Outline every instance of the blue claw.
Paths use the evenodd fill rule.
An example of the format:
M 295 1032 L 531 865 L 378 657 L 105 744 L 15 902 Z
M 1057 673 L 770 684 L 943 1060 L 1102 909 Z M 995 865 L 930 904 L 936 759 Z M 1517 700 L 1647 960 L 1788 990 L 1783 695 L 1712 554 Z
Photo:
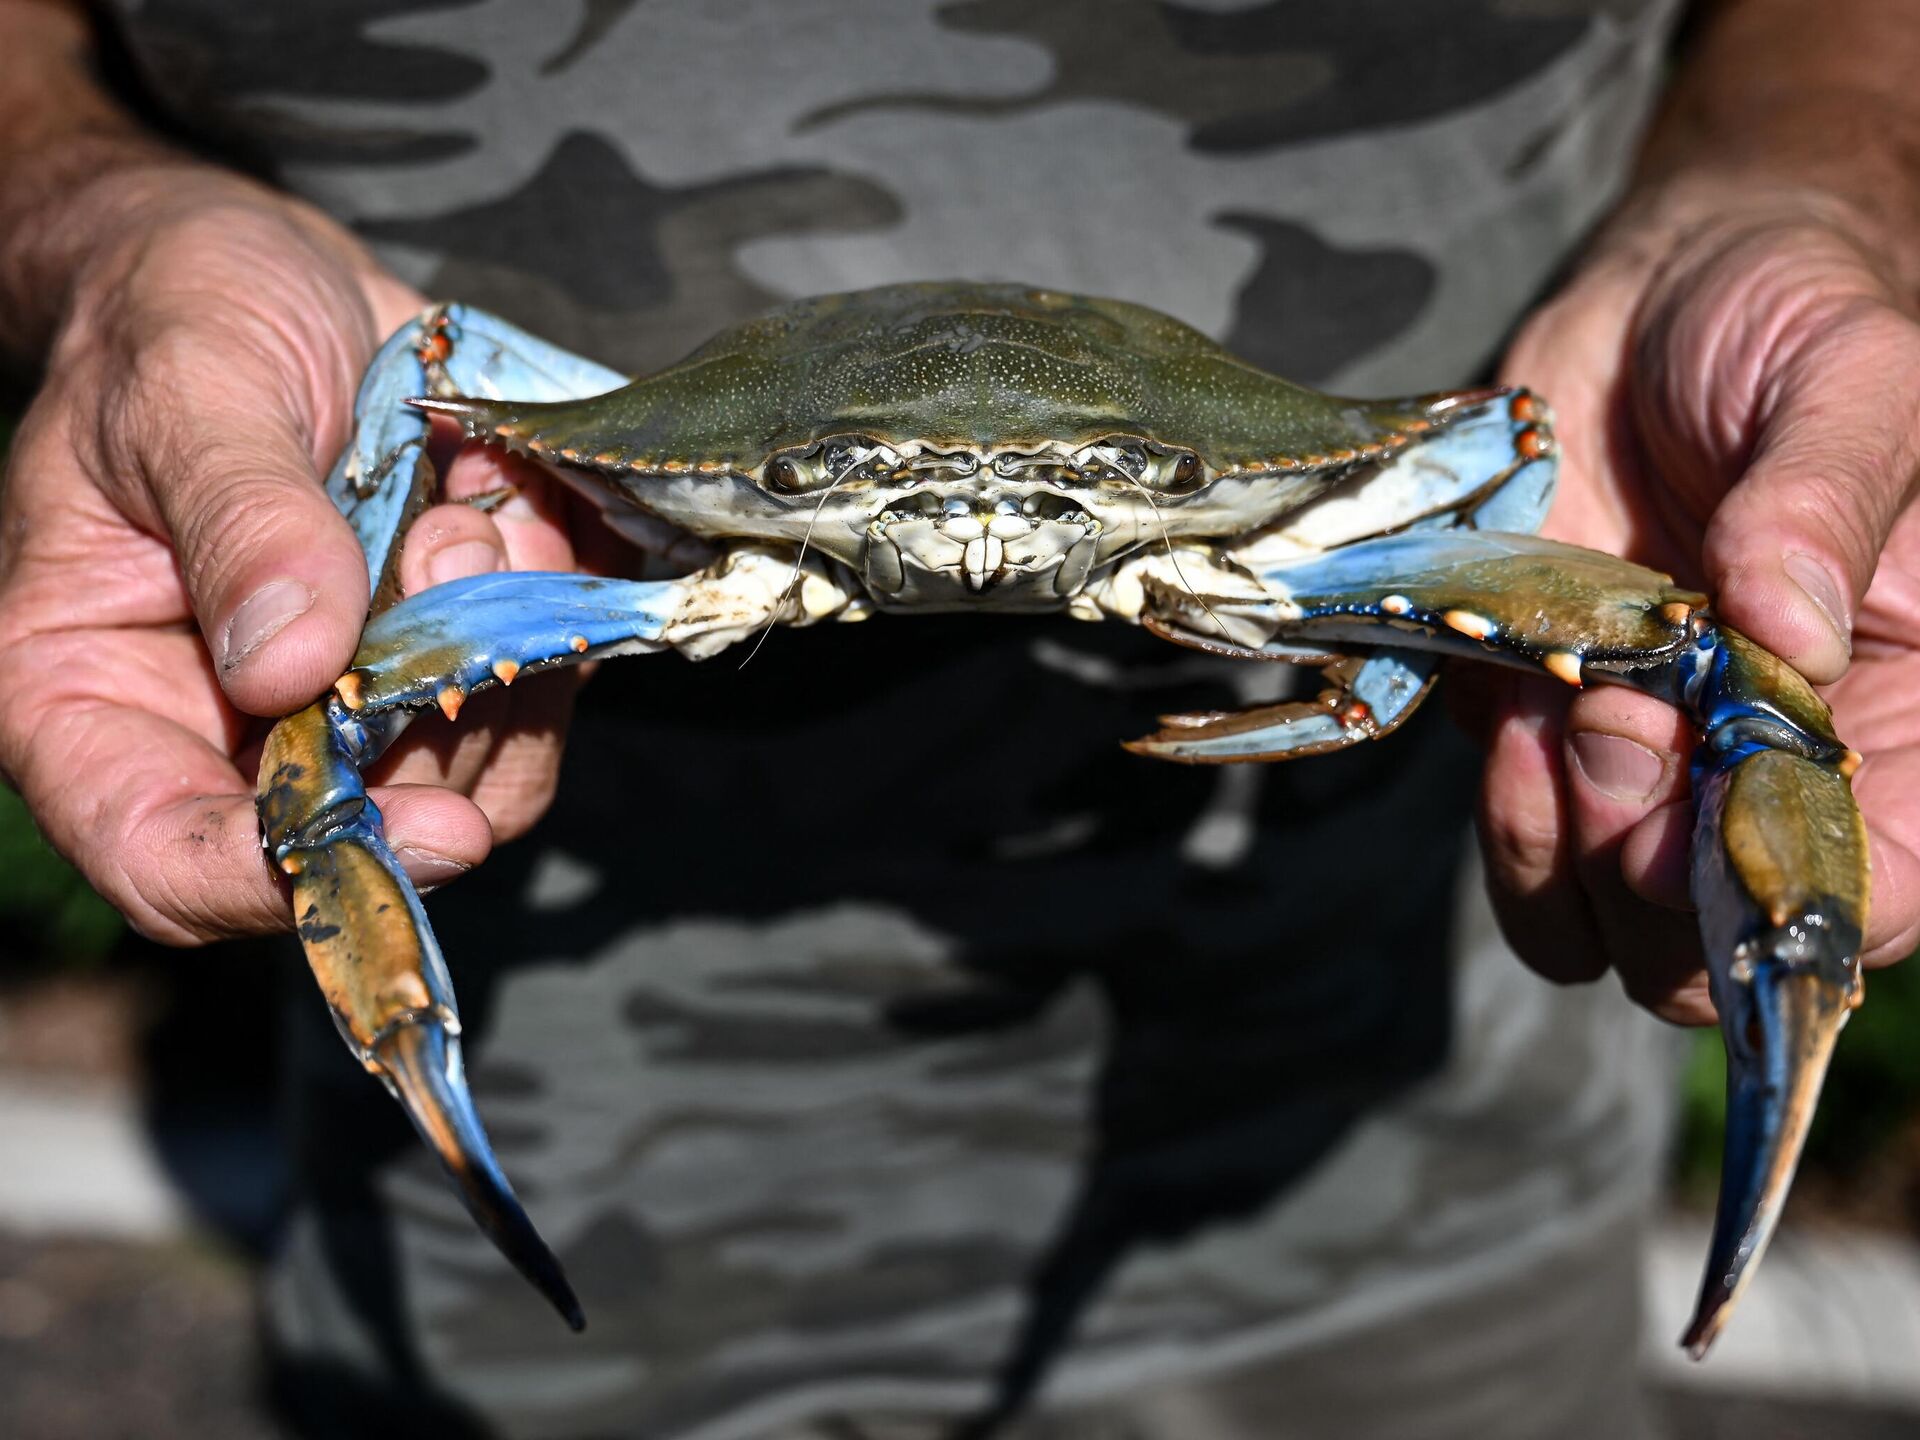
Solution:
M 1791 750 L 1721 747 L 1710 741 L 1699 750 L 1693 787 L 1699 808 L 1693 833 L 1693 888 L 1726 1055 L 1726 1149 L 1720 1165 L 1720 1197 L 1697 1308 L 1680 1343 L 1699 1360 L 1725 1324 L 1777 1226 L 1841 1028 L 1860 1003 L 1860 936 L 1866 924 L 1866 834 L 1844 770 Z M 1743 638 L 1735 636 L 1735 691 L 1751 679 Z M 1726 705 L 1725 729 L 1746 723 L 1739 705 Z M 1825 736 L 1813 727 L 1802 735 L 1808 747 Z
M 1694 1358 L 1701 1358 L 1720 1332 L 1777 1226 L 1838 1035 L 1863 994 L 1859 957 L 1864 919 L 1865 840 L 1842 775 L 1794 753 L 1772 750 L 1723 763 L 1711 757 L 1696 778 L 1700 806 L 1696 829 L 1694 887 L 1728 1059 L 1727 1128 L 1716 1220 L 1698 1306 L 1681 1342 Z
M 435 702 L 451 716 L 471 689 L 511 681 L 520 673 L 626 650 L 656 648 L 682 594 L 673 582 L 634 582 L 568 574 L 510 573 L 476 576 L 435 588 L 382 612 L 367 626 L 354 668 L 336 684 L 337 697 L 313 705 L 275 726 L 263 752 L 258 800 L 264 836 L 275 860 L 292 879 L 294 910 L 304 949 L 344 1038 L 358 1059 L 386 1084 L 454 1183 L 468 1211 L 506 1257 L 543 1293 L 575 1331 L 584 1327 L 582 1311 L 556 1260 L 519 1204 L 490 1146 L 465 1081 L 452 983 L 419 898 L 386 842 L 380 813 L 367 796 L 361 773 L 403 729 L 413 710 Z
M 444 1015 L 416 1012 L 399 1017 L 373 1042 L 371 1060 L 460 1194 L 467 1211 L 504 1256 L 547 1298 L 573 1331 L 583 1331 L 586 1317 L 558 1262 L 522 1208 L 499 1165 L 476 1112 L 466 1080 L 458 1038 Z
M 357 765 L 395 733 L 385 722 L 405 712 L 389 711 L 365 724 L 334 703 L 322 702 L 281 723 L 270 736 L 263 759 L 260 804 L 263 828 L 274 858 L 292 879 L 294 910 L 303 946 L 348 1048 L 389 1088 L 458 1189 L 468 1211 L 509 1260 L 541 1290 L 576 1331 L 584 1318 L 557 1262 L 513 1194 L 478 1119 L 464 1075 L 453 989 L 440 951 L 414 889 L 386 842 L 380 812 L 366 795 Z
M 1167 729 L 1129 748 L 1176 760 L 1228 761 L 1313 753 L 1366 737 L 1368 717 L 1402 715 L 1419 699 L 1420 669 L 1395 657 L 1409 647 L 1538 668 L 1573 686 L 1623 684 L 1681 706 L 1698 726 L 1692 884 L 1712 988 L 1729 1054 L 1728 1135 L 1719 1209 L 1699 1306 L 1682 1342 L 1697 1359 L 1718 1334 L 1777 1225 L 1839 1031 L 1861 996 L 1859 958 L 1870 887 L 1867 836 L 1848 781 L 1861 760 L 1834 733 L 1828 708 L 1801 675 L 1705 611 L 1703 599 L 1654 571 L 1533 536 L 1436 526 L 1354 542 L 1258 569 L 1264 596 L 1154 594 L 1159 611 L 1145 622 L 1170 640 L 1251 658 L 1301 658 L 1302 647 L 1388 643 L 1317 706 L 1300 703 L 1232 714 L 1171 717 Z M 1443 437 L 1473 454 L 1494 443 L 1496 416 L 1482 410 Z M 1240 621 L 1240 634 L 1269 637 L 1260 648 L 1203 640 L 1202 622 Z
M 1858 930 L 1843 923 L 1829 928 L 1817 913 L 1775 930 L 1761 942 L 1770 957 L 1752 964 L 1750 980 L 1729 988 L 1723 1020 L 1728 1056 L 1727 1127 L 1719 1201 L 1700 1298 L 1681 1343 L 1695 1360 L 1703 1356 L 1723 1326 L 1774 1231 L 1816 1107 L 1823 1079 L 1838 1035 L 1856 1001 Z
M 1322 754 L 1390 734 L 1411 715 L 1432 687 L 1439 657 L 1383 647 L 1367 658 L 1337 658 L 1322 671 L 1332 685 L 1313 701 L 1292 701 L 1235 712 L 1165 716 L 1162 731 L 1124 744 L 1133 753 L 1184 763 L 1206 764 L 1280 760 Z M 1282 645 L 1272 658 L 1285 658 L 1289 647 Z M 1161 628 L 1159 633 L 1178 639 L 1176 632 Z M 1223 647 L 1202 644 L 1203 649 L 1222 651 Z M 1256 659 L 1263 652 L 1242 652 Z

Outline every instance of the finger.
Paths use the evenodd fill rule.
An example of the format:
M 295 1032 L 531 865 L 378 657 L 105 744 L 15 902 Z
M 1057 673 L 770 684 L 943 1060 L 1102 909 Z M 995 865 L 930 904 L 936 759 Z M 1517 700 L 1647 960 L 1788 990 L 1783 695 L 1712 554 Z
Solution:
M 1852 778 L 1852 792 L 1868 828 L 1872 891 L 1865 930 L 1863 960 L 1869 967 L 1898 960 L 1920 948 L 1920 809 L 1912 801 L 1920 789 L 1920 748 L 1913 720 L 1915 697 L 1920 694 L 1920 653 L 1915 653 L 1912 617 L 1920 603 L 1920 522 L 1920 512 L 1912 512 L 1900 522 L 1862 619 L 1863 648 L 1846 676 L 1827 692 L 1839 734 L 1865 759 Z
M 426 510 L 407 533 L 401 557 L 400 571 L 403 593 L 410 595 L 471 575 L 491 573 L 509 568 L 506 544 L 493 518 L 468 505 L 444 504 Z
M 1912 797 L 1920 791 L 1920 748 L 1910 746 L 1869 753 L 1853 779 L 1854 792 L 1868 826 L 1872 889 L 1862 962 L 1873 968 L 1899 961 L 1920 949 L 1920 833 L 1916 833 Z
M 549 807 L 557 788 L 566 731 L 581 678 L 577 671 L 535 675 L 509 689 L 492 688 L 473 694 L 452 724 L 433 711 L 424 712 L 376 771 L 388 783 L 447 787 L 469 795 L 487 816 L 498 842 L 516 838 L 532 827 Z
M 1619 852 L 1621 874 L 1631 892 L 1648 902 L 1668 909 L 1692 911 L 1691 876 L 1691 853 L 1694 825 L 1694 809 L 1690 793 L 1685 798 L 1657 807 L 1627 834 Z
M 1712 517 L 1702 554 L 1718 609 L 1727 619 L 1819 684 L 1835 681 L 1848 665 L 1857 606 L 1871 583 L 1885 543 L 1920 474 L 1920 328 L 1890 309 L 1874 309 L 1846 324 L 1832 323 L 1786 361 L 1777 394 L 1746 472 Z
M 50 842 L 145 936 L 174 945 L 289 928 L 287 891 L 261 848 L 251 787 L 223 755 L 181 725 L 149 713 L 117 707 L 56 713 L 58 741 L 9 756 L 8 765 L 29 808 Z M 376 790 L 397 854 L 418 883 L 438 885 L 485 859 L 492 839 L 485 817 L 472 803 L 447 791 Z
M 506 556 L 506 568 L 517 570 L 554 571 L 576 569 L 575 555 L 568 534 L 568 498 L 545 472 L 529 460 L 483 445 L 463 446 L 448 469 L 445 490 L 450 500 L 508 492 L 508 498 L 490 513 Z
M 450 883 L 486 859 L 496 839 L 482 809 L 464 797 L 433 786 L 389 785 L 372 787 L 368 792 L 381 811 L 390 847 L 417 888 L 424 893 Z
M 1715 1015 L 1706 997 L 1695 919 L 1682 909 L 1686 895 L 1684 875 L 1646 868 L 1649 856 L 1670 867 L 1672 851 L 1641 847 L 1631 874 L 1626 863 L 1627 842 L 1651 821 L 1668 826 L 1689 792 L 1686 764 L 1692 737 L 1686 721 L 1670 705 L 1612 686 L 1580 693 L 1569 708 L 1566 733 L 1567 799 L 1575 868 L 1604 951 L 1631 999 L 1665 1019 L 1686 1024 L 1709 1023 Z M 1648 893 L 1670 904 L 1653 904 Z
M 487 816 L 498 842 L 514 839 L 526 833 L 549 809 L 558 787 L 568 725 L 584 677 L 577 670 L 539 676 L 536 685 L 515 688 L 510 723 L 502 730 L 472 791 L 473 800 Z
M 106 845 L 107 853 L 139 858 L 139 868 L 123 867 L 113 892 L 102 891 L 142 934 L 173 945 L 287 930 L 293 918 L 284 879 L 275 872 L 260 844 L 254 796 L 250 793 L 181 795 L 147 807 L 129 806 L 125 824 Z M 368 793 L 381 811 L 390 847 L 415 885 L 422 893 L 444 886 L 481 863 L 491 849 L 491 831 L 483 814 L 465 797 L 431 787 L 376 787 Z
M 197 334 L 140 356 L 104 409 L 100 482 L 105 489 L 137 480 L 172 540 L 196 618 L 218 668 L 221 687 L 238 708 L 259 715 L 285 714 L 322 692 L 347 666 L 364 619 L 368 598 L 367 567 L 358 543 L 321 488 L 307 439 L 288 412 L 288 382 L 262 373 L 260 356 L 244 346 Z
M 1690 723 L 1672 705 L 1620 687 L 1602 686 L 1581 692 L 1569 707 L 1566 732 L 1569 811 L 1573 826 L 1575 856 L 1584 863 L 1605 854 L 1621 894 L 1676 910 L 1690 909 L 1684 830 L 1675 835 L 1675 824 L 1685 825 L 1690 788 L 1688 766 L 1695 739 Z
M 1528 677 L 1500 677 L 1506 694 L 1491 701 L 1492 721 L 1477 822 L 1486 859 L 1490 895 L 1504 935 L 1523 961 L 1548 980 L 1564 984 L 1592 982 L 1605 972 L 1608 962 L 1572 866 L 1570 827 L 1562 761 L 1566 704 L 1564 694 Z

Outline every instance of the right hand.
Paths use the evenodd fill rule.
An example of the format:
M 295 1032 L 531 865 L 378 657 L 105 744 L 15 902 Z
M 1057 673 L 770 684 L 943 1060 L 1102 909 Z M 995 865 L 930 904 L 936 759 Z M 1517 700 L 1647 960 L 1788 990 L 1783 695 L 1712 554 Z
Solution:
M 421 298 L 379 268 L 349 235 L 308 207 L 226 174 L 173 168 L 159 177 L 117 176 L 98 183 L 128 185 L 127 221 L 81 258 L 41 391 L 22 420 L 0 490 L 0 775 L 18 789 L 45 835 L 142 934 L 176 945 L 289 927 L 285 888 L 261 850 L 252 796 L 262 718 L 285 714 L 320 696 L 349 665 L 368 606 L 365 562 L 352 532 L 325 497 L 319 480 L 346 438 L 359 373 L 378 342 L 422 307 Z M 465 714 L 458 734 L 435 726 L 376 773 L 387 783 L 374 791 L 400 861 L 424 889 L 483 860 L 494 838 L 527 829 L 551 797 L 570 686 L 549 683 L 491 697 Z M 452 468 L 453 494 L 526 484 L 520 496 L 490 516 L 456 504 L 430 509 L 411 532 L 401 572 L 407 590 L 493 568 L 573 569 L 573 552 L 554 498 L 508 462 L 473 452 Z

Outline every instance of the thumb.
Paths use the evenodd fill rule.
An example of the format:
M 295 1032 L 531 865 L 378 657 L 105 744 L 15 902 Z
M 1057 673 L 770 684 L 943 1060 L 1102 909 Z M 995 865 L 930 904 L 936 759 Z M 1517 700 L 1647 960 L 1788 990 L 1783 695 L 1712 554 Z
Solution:
M 1791 356 L 1776 379 L 1774 396 L 1746 470 L 1713 514 L 1704 537 L 1703 558 L 1716 607 L 1726 619 L 1816 683 L 1832 683 L 1848 668 L 1857 606 L 1865 595 L 1892 527 L 1920 475 L 1920 328 L 1895 311 L 1877 308 L 1867 318 L 1834 324 Z
M 140 406 L 124 408 L 119 424 L 134 426 L 131 456 L 173 544 L 191 604 L 226 695 L 238 709 L 258 715 L 286 714 L 323 692 L 349 665 L 370 600 L 366 564 L 357 538 L 326 496 L 316 471 L 311 444 L 289 411 L 284 389 L 255 377 L 240 383 L 224 375 L 218 380 L 191 379 L 168 390 L 175 421 L 159 426 L 139 424 Z

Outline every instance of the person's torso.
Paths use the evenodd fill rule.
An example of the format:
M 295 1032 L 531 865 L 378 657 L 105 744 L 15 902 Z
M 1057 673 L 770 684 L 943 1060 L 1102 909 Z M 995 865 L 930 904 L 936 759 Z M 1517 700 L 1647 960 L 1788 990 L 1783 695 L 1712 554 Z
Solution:
M 1116 748 L 1163 711 L 1275 698 L 1282 670 L 1202 659 L 1119 627 L 972 617 L 882 617 L 863 625 L 774 635 L 753 662 L 619 661 L 587 691 L 557 811 L 537 836 L 431 902 L 467 1008 L 482 1109 L 594 1317 L 584 1342 L 543 1334 L 516 1277 L 486 1251 L 310 1005 L 300 1056 L 307 1191 L 276 1305 L 285 1344 L 321 1363 L 395 1370 L 409 1324 L 426 1337 L 413 1362 L 518 1432 L 754 1435 L 773 1418 L 865 1404 L 971 1408 L 1049 1365 L 1077 1323 L 1081 1346 L 1055 1383 L 1091 1394 L 1214 1347 L 1260 1347 L 1275 1318 L 1333 1305 L 1363 1280 L 1429 1263 L 1410 1218 L 1450 1216 L 1457 1251 L 1490 1243 L 1505 1155 L 1452 1158 L 1399 1121 L 1385 1147 L 1397 1191 L 1344 1202 L 1301 1182 L 1381 1101 L 1449 1056 L 1448 948 L 1473 757 L 1433 716 L 1364 751 L 1272 769 L 1159 767 Z M 714 330 L 788 297 L 921 278 L 1009 279 L 1142 301 L 1192 322 L 1266 368 L 1352 394 L 1428 390 L 1472 380 L 1622 184 L 1675 6 L 1667 0 L 1084 0 L 677 0 L 560 4 L 145 0 L 123 30 L 156 96 L 179 120 L 347 220 L 401 276 L 635 372 L 671 362 Z M 1600 1051 L 1614 1019 L 1483 966 L 1507 1029 L 1452 1038 L 1451 1083 L 1486 1096 L 1525 1083 L 1545 1111 L 1553 1056 L 1575 1054 L 1602 1095 L 1632 1084 Z M 1626 1103 L 1515 1141 L 1515 1153 L 1577 1169 L 1644 1123 Z M 489 1390 L 489 1369 L 533 1355 L 575 1389 Z M 407 1284 L 319 1278 L 355 1260 L 399 1267 Z M 354 1208 L 376 1191 L 402 1215 L 398 1242 Z M 1250 1223 L 1292 1195 L 1294 1231 Z

